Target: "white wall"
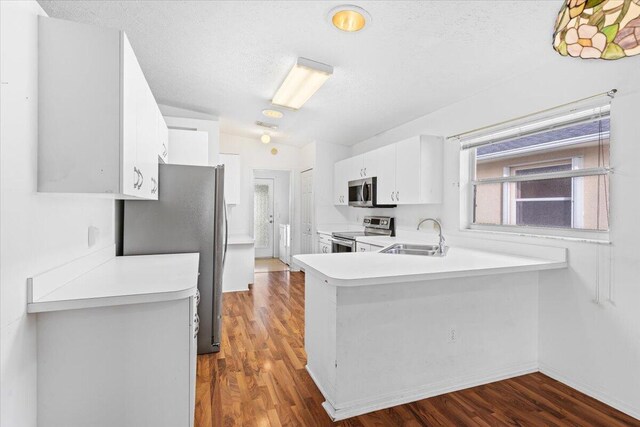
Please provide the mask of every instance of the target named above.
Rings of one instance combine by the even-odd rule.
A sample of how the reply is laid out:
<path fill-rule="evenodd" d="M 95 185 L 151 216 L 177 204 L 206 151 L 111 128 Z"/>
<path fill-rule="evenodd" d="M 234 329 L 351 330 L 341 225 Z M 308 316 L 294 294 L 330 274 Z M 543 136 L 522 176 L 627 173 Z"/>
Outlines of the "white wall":
<path fill-rule="evenodd" d="M 636 196 L 640 187 L 640 114 L 640 57 L 628 58 L 618 61 L 589 61 L 563 58 L 558 55 L 549 60 L 544 66 L 508 81 L 498 82 L 490 89 L 360 143 L 353 148 L 354 155 L 419 134 L 441 135 L 446 136 L 498 122 L 617 88 L 619 92 L 612 104 L 611 138 L 611 165 L 616 171 L 611 180 L 611 219 L 612 263 L 608 262 L 609 247 L 594 244 L 559 240 L 460 231 L 460 153 L 457 144 L 451 142 L 446 145 L 445 154 L 444 200 L 442 206 L 406 207 L 383 211 L 399 218 L 399 223 L 411 229 L 418 216 L 434 215 L 442 217 L 446 235 L 457 241 L 468 238 L 482 239 L 487 250 L 500 249 L 501 242 L 512 241 L 567 247 L 569 251 L 569 269 L 540 273 L 539 306 L 540 313 L 539 336 L 539 363 L 543 371 L 640 419 L 640 329 L 640 254 L 637 250 L 640 233 L 637 219 L 640 203 Z M 348 208 L 352 219 L 364 213 L 354 208 Z M 593 303 L 597 293 L 600 297 L 601 303 Z"/>
<path fill-rule="evenodd" d="M 300 230 L 300 216 L 299 193 L 300 174 L 302 161 L 301 149 L 299 147 L 275 143 L 263 144 L 259 140 L 225 133 L 220 133 L 220 153 L 226 153 L 239 154 L 241 171 L 240 177 L 241 193 L 241 202 L 237 205 L 230 205 L 228 210 L 229 216 L 229 228 L 231 234 L 247 234 L 253 237 L 253 199 L 254 195 L 253 184 L 254 170 L 262 170 L 267 169 L 271 170 L 292 171 L 292 195 L 294 206 L 294 211 L 291 223 L 297 225 L 292 230 L 292 243 L 291 254 L 299 254 Z M 271 154 L 272 147 L 279 151 L 275 156 Z"/>
<path fill-rule="evenodd" d="M 114 201 L 88 197 L 36 193 L 37 123 L 37 15 L 46 15 L 35 1 L 15 2 L 1 1 L 0 6 L 1 79 L 0 184 L 1 188 L 0 211 L 0 349 L 1 353 L 0 386 L 0 425 L 13 427 L 36 426 L 36 315 L 26 315 L 26 279 L 81 256 L 114 243 Z M 100 228 L 99 241 L 89 249 L 87 232 L 89 225 Z"/>
<path fill-rule="evenodd" d="M 279 224 L 290 224 L 290 204 L 291 176 L 292 172 L 288 171 L 264 170 L 254 170 L 254 178 L 263 178 L 272 179 L 274 183 L 273 191 L 274 205 L 274 257 L 279 257 L 279 249 L 280 233 Z"/>

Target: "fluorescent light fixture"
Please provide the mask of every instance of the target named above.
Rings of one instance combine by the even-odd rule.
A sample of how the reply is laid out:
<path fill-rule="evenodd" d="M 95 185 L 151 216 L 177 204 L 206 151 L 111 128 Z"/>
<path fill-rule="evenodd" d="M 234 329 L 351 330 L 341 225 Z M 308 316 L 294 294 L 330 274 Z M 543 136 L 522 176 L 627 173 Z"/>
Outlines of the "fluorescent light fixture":
<path fill-rule="evenodd" d="M 261 137 L 261 142 L 265 144 L 267 144 L 271 141 L 271 137 L 270 135 L 265 133 Z"/>
<path fill-rule="evenodd" d="M 295 110 L 300 109 L 317 91 L 327 80 L 333 74 L 333 66 L 327 65 L 304 58 L 298 58 L 297 62 L 291 70 L 278 90 L 272 100 L 272 104 Z"/>

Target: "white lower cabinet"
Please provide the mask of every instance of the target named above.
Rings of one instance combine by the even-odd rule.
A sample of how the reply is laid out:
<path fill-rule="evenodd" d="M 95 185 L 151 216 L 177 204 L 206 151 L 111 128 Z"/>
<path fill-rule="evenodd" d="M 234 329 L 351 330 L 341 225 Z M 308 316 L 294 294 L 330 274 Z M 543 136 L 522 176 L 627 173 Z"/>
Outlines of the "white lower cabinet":
<path fill-rule="evenodd" d="M 365 243 L 357 242 L 356 247 L 356 252 L 376 252 L 383 248 L 382 247 Z"/>
<path fill-rule="evenodd" d="M 317 253 L 321 254 L 326 253 L 331 253 L 332 251 L 332 244 L 330 238 L 330 237 L 324 234 L 318 233 L 318 244 Z"/>
<path fill-rule="evenodd" d="M 38 386 L 37 399 L 39 427 L 111 427 L 115 426 L 124 427 L 193 427 L 195 400 L 197 322 L 195 296 L 177 300 L 149 303 L 46 312 L 38 313 L 37 356 L 38 363 L 37 378 Z"/>

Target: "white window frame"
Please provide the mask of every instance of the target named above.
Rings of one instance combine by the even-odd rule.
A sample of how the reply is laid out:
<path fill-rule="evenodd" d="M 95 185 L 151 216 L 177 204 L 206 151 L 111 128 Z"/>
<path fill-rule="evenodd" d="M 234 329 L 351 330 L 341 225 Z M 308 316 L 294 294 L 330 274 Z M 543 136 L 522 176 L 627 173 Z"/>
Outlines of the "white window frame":
<path fill-rule="evenodd" d="M 524 225 L 494 224 L 474 224 L 474 195 L 476 159 L 476 149 L 469 149 L 461 151 L 461 164 L 467 163 L 467 176 L 462 175 L 460 189 L 466 193 L 464 197 L 466 208 L 461 219 L 461 230 L 489 232 L 527 236 L 537 236 L 575 240 L 584 240 L 600 242 L 609 242 L 609 236 L 610 230 L 588 230 L 575 228 L 547 227 Z M 557 177 L 566 177 L 581 178 L 573 180 L 573 203 L 584 200 L 583 176 L 602 176 L 602 168 L 595 168 L 588 170 L 578 168 L 582 166 L 582 160 L 579 156 L 572 159 L 573 169 L 564 173 L 559 173 Z M 573 221 L 576 221 L 576 212 L 582 212 L 580 221 L 573 224 L 583 224 L 583 210 L 572 209 L 574 216 Z M 608 173 L 610 188 L 613 177 L 612 173 Z M 505 198 L 503 198 L 503 224 L 505 212 Z M 503 178 L 510 179 L 503 170 Z M 529 180 L 536 175 L 525 175 Z M 507 188 L 510 182 L 502 182 Z M 501 182 L 501 178 L 496 178 L 495 182 Z M 609 209 L 611 209 L 611 200 L 609 200 Z"/>

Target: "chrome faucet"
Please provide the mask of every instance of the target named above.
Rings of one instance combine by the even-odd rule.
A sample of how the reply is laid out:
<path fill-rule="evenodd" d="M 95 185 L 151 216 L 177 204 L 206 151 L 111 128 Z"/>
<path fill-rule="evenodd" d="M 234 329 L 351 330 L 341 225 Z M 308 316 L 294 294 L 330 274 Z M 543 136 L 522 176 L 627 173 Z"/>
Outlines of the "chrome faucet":
<path fill-rule="evenodd" d="M 420 221 L 417 226 L 417 230 L 420 230 L 421 225 L 425 222 L 427 221 L 431 221 L 436 225 L 438 226 L 439 236 L 439 250 L 438 248 L 439 255 L 444 256 L 446 252 L 445 239 L 442 232 L 442 226 L 439 220 L 437 219 L 431 218 L 427 218 Z"/>

